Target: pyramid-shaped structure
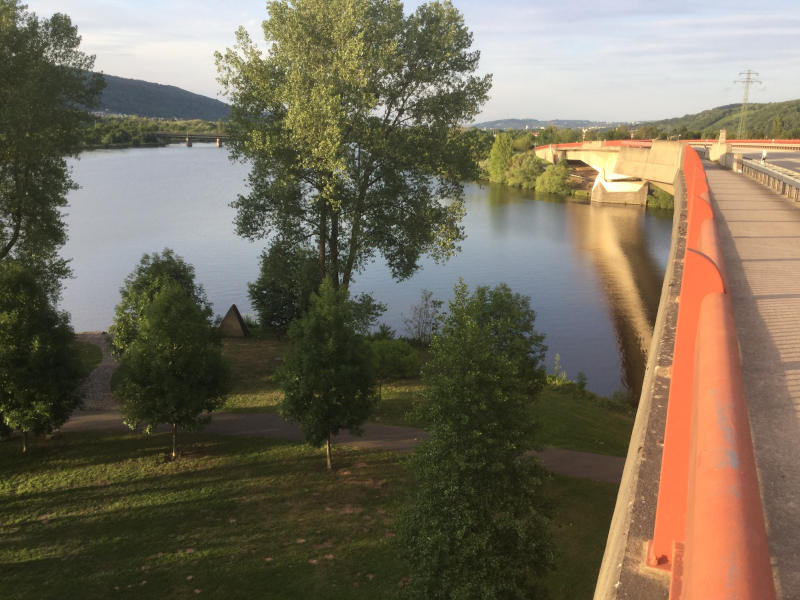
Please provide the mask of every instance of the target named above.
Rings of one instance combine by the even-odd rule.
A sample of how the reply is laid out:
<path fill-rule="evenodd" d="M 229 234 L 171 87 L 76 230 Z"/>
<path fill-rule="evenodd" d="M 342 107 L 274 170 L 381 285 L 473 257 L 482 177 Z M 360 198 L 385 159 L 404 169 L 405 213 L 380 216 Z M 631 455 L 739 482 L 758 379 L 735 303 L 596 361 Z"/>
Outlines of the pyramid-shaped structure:
<path fill-rule="evenodd" d="M 247 327 L 236 305 L 232 304 L 219 326 L 219 332 L 224 337 L 247 337 L 249 334 Z"/>

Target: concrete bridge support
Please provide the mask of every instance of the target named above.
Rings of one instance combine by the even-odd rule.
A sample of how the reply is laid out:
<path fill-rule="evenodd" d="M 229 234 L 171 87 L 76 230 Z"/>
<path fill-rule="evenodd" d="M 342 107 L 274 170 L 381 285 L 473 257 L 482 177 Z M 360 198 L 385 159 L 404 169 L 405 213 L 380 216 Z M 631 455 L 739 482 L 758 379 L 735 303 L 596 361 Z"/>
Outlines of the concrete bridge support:
<path fill-rule="evenodd" d="M 638 205 L 645 206 L 647 202 L 648 186 L 647 182 L 639 181 L 601 181 L 599 174 L 592 189 L 591 200 L 593 203 Z"/>

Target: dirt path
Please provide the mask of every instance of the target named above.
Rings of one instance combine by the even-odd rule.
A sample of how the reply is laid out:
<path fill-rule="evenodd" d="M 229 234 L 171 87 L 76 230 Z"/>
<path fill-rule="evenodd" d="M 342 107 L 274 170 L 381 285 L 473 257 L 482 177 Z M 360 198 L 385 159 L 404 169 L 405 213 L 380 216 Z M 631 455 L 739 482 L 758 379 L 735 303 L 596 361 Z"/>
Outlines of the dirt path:
<path fill-rule="evenodd" d="M 85 387 L 87 396 L 82 410 L 76 412 L 68 422 L 60 429 L 64 432 L 109 431 L 130 432 L 123 423 L 118 406 L 111 397 L 110 380 L 116 365 L 109 353 L 107 336 L 95 333 L 78 334 L 79 340 L 93 342 L 103 350 L 103 361 L 90 376 Z M 555 473 L 567 476 L 616 483 L 620 481 L 625 458 L 553 448 L 534 453 L 546 468 Z M 277 415 L 265 413 L 234 413 L 218 412 L 213 414 L 211 423 L 205 428 L 204 433 L 223 435 L 236 435 L 302 441 L 302 433 L 297 426 L 285 421 Z M 397 451 L 411 451 L 420 440 L 427 438 L 428 433 L 420 429 L 371 423 L 367 423 L 364 428 L 364 436 L 358 437 L 345 432 L 335 438 L 336 443 L 366 449 L 377 449 Z"/>
<path fill-rule="evenodd" d="M 91 343 L 99 347 L 102 352 L 102 361 L 89 376 L 83 386 L 84 396 L 84 410 L 90 411 L 107 410 L 118 410 L 118 405 L 114 400 L 111 394 L 110 385 L 111 378 L 117 366 L 110 352 L 110 342 L 107 334 L 98 332 L 86 332 L 75 335 L 78 341 Z"/>

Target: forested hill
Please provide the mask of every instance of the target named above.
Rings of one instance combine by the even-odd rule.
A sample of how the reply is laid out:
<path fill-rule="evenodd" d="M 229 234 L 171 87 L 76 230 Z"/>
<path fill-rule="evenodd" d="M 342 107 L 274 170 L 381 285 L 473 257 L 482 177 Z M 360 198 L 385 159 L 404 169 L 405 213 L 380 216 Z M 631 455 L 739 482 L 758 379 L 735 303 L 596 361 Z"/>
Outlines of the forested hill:
<path fill-rule="evenodd" d="M 794 130 L 800 129 L 800 100 L 759 104 L 753 103 L 748 106 L 747 115 L 747 125 L 748 133 L 746 137 L 782 137 L 789 134 Z M 727 129 L 729 139 L 736 135 L 740 116 L 741 104 L 731 104 L 706 110 L 696 114 L 686 115 L 680 117 L 650 122 L 649 123 L 665 130 L 676 130 L 685 128 L 691 131 L 709 131 L 718 133 L 720 129 Z"/>
<path fill-rule="evenodd" d="M 617 125 L 617 123 L 611 123 L 583 120 L 567 120 L 559 119 L 549 120 L 527 119 L 502 119 L 472 124 L 471 127 L 484 129 L 517 130 L 521 130 L 526 128 L 535 129 L 543 128 L 551 125 L 560 128 L 568 129 L 586 127 L 611 127 Z"/>
<path fill-rule="evenodd" d="M 231 109 L 228 105 L 218 100 L 190 92 L 174 86 L 160 84 L 139 80 L 123 78 L 105 74 L 106 87 L 102 95 L 100 108 L 96 110 L 112 114 L 136 115 L 150 117 L 186 119 L 200 119 L 209 121 L 226 120 Z"/>

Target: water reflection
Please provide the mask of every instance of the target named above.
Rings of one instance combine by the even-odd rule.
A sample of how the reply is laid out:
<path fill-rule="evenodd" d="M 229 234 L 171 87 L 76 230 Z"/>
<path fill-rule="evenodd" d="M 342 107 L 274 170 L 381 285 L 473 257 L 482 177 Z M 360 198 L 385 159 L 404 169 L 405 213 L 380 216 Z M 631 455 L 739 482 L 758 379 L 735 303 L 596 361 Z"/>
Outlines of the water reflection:
<path fill-rule="evenodd" d="M 572 238 L 576 252 L 589 256 L 601 283 L 614 328 L 621 359 L 623 382 L 636 398 L 640 393 L 646 362 L 659 302 L 664 272 L 663 262 L 656 261 L 650 251 L 644 226 L 645 212 L 643 208 L 594 205 L 567 205 L 566 211 L 573 233 Z"/>
<path fill-rule="evenodd" d="M 658 308 L 671 228 L 671 213 L 663 211 L 649 214 L 641 207 L 600 205 L 527 192 L 498 185 L 488 185 L 488 216 L 492 232 L 496 238 L 525 234 L 532 252 L 527 260 L 537 262 L 541 257 L 531 255 L 537 251 L 551 252 L 548 260 L 552 269 L 562 269 L 570 262 L 562 255 L 564 242 L 571 248 L 574 261 L 588 266 L 591 273 L 582 276 L 596 280 L 595 298 L 587 300 L 605 308 L 613 330 L 619 355 L 621 383 L 636 398 L 640 393 L 648 352 Z M 595 361 L 602 362 L 604 348 L 588 336 L 582 349 L 584 363 Z M 571 299 L 564 298 L 558 318 L 576 323 L 578 316 L 566 309 Z M 555 295 L 570 291 L 567 285 L 550 284 L 550 291 Z M 551 306 L 537 298 L 534 284 L 534 308 Z M 570 335 L 580 337 L 582 333 L 574 325 Z M 540 245 L 543 240 L 551 240 L 553 244 L 544 248 Z M 579 272 L 572 272 L 571 277 L 580 276 Z M 553 336 L 548 335 L 548 342 L 552 342 Z M 569 375 L 574 376 L 576 372 L 573 368 Z"/>

